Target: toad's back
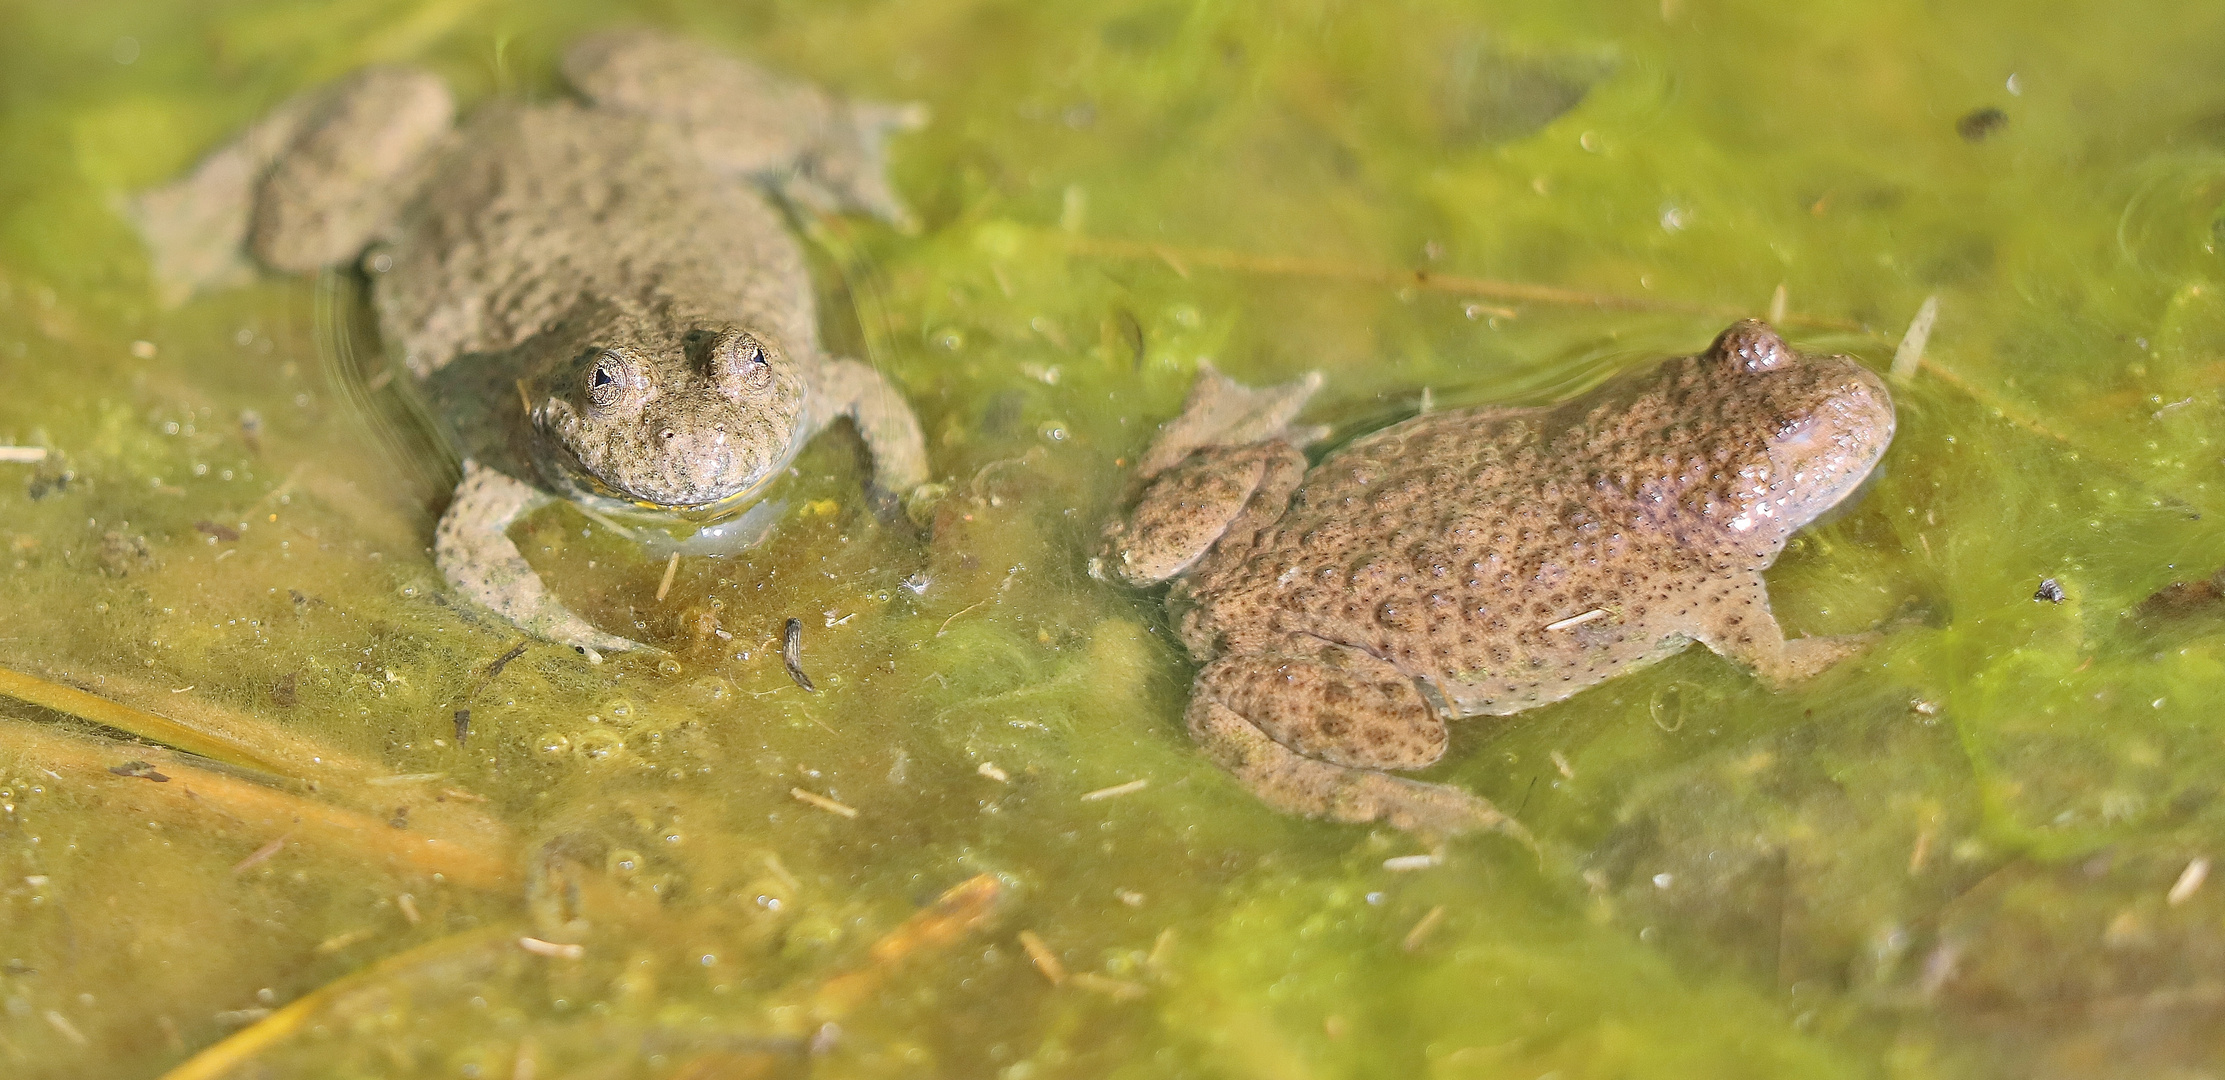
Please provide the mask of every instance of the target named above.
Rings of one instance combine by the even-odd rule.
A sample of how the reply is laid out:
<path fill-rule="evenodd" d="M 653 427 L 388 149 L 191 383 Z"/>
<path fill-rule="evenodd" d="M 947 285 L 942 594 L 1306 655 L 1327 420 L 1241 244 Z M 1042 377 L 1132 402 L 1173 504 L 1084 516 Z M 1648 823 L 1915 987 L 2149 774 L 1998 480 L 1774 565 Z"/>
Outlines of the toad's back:
<path fill-rule="evenodd" d="M 1195 649 L 1245 651 L 1279 635 L 1298 634 L 1359 648 L 1435 685 L 1458 713 L 1506 714 L 1556 699 L 1683 648 L 1705 628 L 1736 633 L 1745 616 L 1730 608 L 1754 603 L 1748 583 L 1774 560 L 1790 533 L 1840 498 L 1875 456 L 1835 445 L 1836 438 L 1874 446 L 1877 424 L 1863 413 L 1873 379 L 1849 363 L 1813 364 L 1765 383 L 1724 364 L 1683 357 L 1555 408 L 1476 408 L 1428 414 L 1355 441 L 1311 469 L 1278 522 L 1248 543 L 1224 544 L 1203 558 L 1181 588 L 1197 605 L 1185 624 Z"/>
<path fill-rule="evenodd" d="M 806 355 L 816 342 L 812 292 L 800 252 L 775 211 L 744 183 L 716 173 L 696 159 L 670 127 L 652 117 L 567 104 L 534 107 L 498 106 L 480 110 L 435 163 L 421 194 L 402 214 L 393 241 L 368 260 L 374 273 L 383 334 L 401 345 L 412 371 L 426 375 L 462 353 L 498 350 L 520 344 L 586 297 L 658 313 L 728 320 L 762 329 Z"/>
<path fill-rule="evenodd" d="M 1659 632 L 1688 605 L 1687 595 L 1708 577 L 1702 557 L 1631 499 L 1588 481 L 1591 470 L 1558 455 L 1547 410 L 1470 409 L 1423 416 L 1354 442 L 1310 472 L 1280 523 L 1247 549 L 1214 552 L 1189 578 L 1186 593 L 1202 598 L 1191 623 L 1239 652 L 1246 636 L 1297 633 L 1355 646 L 1441 684 L 1463 712 L 1510 713 L 1563 695 L 1684 643 Z M 1616 615 L 1563 624 L 1611 604 Z"/>

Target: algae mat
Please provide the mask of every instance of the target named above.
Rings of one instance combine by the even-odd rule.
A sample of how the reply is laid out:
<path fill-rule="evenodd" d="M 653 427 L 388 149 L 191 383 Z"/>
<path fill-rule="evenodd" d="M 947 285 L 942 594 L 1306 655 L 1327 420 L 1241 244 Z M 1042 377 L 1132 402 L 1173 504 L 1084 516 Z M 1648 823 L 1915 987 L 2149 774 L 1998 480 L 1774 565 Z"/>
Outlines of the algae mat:
<path fill-rule="evenodd" d="M 2225 1070 L 2225 890 L 2204 881 L 2225 844 L 2225 619 L 2217 610 L 2224 394 L 2225 8 L 2174 4 L 1354 3 L 556 3 L 0 4 L 0 446 L 0 977 L 0 1070 L 12 1076 L 1373 1076 L 2140 1076 Z M 948 496 L 925 531 L 874 515 L 852 439 L 825 438 L 798 462 L 769 541 L 740 555 L 679 558 L 558 506 L 514 533 L 572 607 L 675 653 L 591 667 L 449 601 L 425 549 L 454 467 L 366 334 L 356 278 L 268 279 L 161 308 L 117 199 L 167 177 L 285 95 L 372 61 L 428 65 L 470 99 L 557 94 L 552 59 L 571 35 L 627 18 L 683 29 L 854 95 L 928 103 L 935 119 L 893 155 L 920 231 L 806 216 L 829 340 L 880 365 L 918 404 Z M 1434 779 L 1467 785 L 1520 815 L 1540 850 L 1485 837 L 1431 849 L 1400 833 L 1279 818 L 1198 758 L 1179 723 L 1191 671 L 1156 600 L 1091 581 L 1084 566 L 1130 459 L 1206 359 L 1249 382 L 1328 372 L 1314 415 L 1348 436 L 1438 402 L 1549 400 L 1774 308 L 1795 340 L 1884 366 L 1927 297 L 1939 313 L 1921 364 L 1896 384 L 1902 435 L 1859 503 L 1801 538 L 1770 577 L 1781 617 L 1796 634 L 1892 627 L 1878 647 L 1799 690 L 1774 694 L 1701 651 L 1504 723 L 1463 724 Z M 786 621 L 801 620 L 807 694 L 780 657 Z"/>

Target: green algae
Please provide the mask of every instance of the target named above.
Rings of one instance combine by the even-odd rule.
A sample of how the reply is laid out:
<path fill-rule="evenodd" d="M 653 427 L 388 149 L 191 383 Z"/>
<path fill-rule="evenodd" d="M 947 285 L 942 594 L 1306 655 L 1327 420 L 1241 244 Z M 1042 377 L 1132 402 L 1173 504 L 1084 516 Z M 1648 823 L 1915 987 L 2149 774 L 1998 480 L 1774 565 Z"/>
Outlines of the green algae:
<path fill-rule="evenodd" d="M 254 1060 L 277 1075 L 568 1075 L 836 1075 L 2097 1076 L 2216 1070 L 2225 895 L 2188 874 L 2225 846 L 2218 782 L 2225 623 L 2143 599 L 2225 563 L 2216 528 L 2225 323 L 2225 101 L 2211 86 L 2222 13 L 2173 5 L 1542 5 L 1524 12 L 1445 2 L 641 5 L 628 16 L 688 29 L 854 94 L 930 103 L 936 121 L 895 148 L 896 179 L 925 223 L 915 236 L 839 219 L 807 221 L 832 344 L 880 364 L 918 404 L 948 496 L 924 531 L 866 504 L 856 441 L 837 433 L 800 458 L 772 539 L 739 556 L 664 558 L 565 507 L 538 514 L 515 535 L 571 607 L 676 654 L 589 666 L 519 637 L 446 599 L 425 547 L 452 468 L 350 320 L 349 278 L 267 280 L 161 310 L 116 199 L 167 177 L 286 94 L 370 61 L 428 64 L 466 96 L 554 94 L 553 58 L 570 35 L 621 16 L 587 4 L 356 0 L 328 5 L 6 5 L 0 108 L 0 443 L 49 447 L 45 464 L 0 466 L 0 663 L 180 718 L 197 708 L 375 768 L 309 792 L 407 829 L 499 845 L 528 887 L 483 889 L 308 835 L 133 796 L 140 775 L 75 783 L 41 743 L 0 743 L 0 1058 L 10 1075 L 155 1075 L 320 987 L 347 990 Z M 1942 298 L 1926 368 L 1899 386 L 1901 437 L 1859 504 L 1797 540 L 1770 579 L 1780 618 L 1797 633 L 1889 628 L 1870 654 L 1782 694 L 1697 651 L 1512 722 L 1464 725 L 1432 778 L 1465 784 L 1521 815 L 1542 854 L 1489 838 L 1431 851 L 1408 836 L 1276 817 L 1197 757 L 1179 724 L 1190 670 L 1155 600 L 1093 582 L 1085 564 L 1133 455 L 1206 359 L 1249 381 L 1328 371 L 1316 415 L 1348 436 L 1436 401 L 1551 400 L 1769 307 L 1781 286 L 1800 341 L 1884 363 L 1922 300 Z M 989 872 L 1013 893 L 998 922 L 892 976 L 826 1033 L 797 1002 L 948 887 Z M 3 702 L 0 713 L 132 760 L 71 717 Z M 1454 278 L 1566 289 L 1574 304 L 1460 291 Z M 787 619 L 802 620 L 807 695 L 777 655 Z M 583 946 L 577 960 L 502 945 L 529 932 Z M 1025 929 L 1067 973 L 1055 986 L 1016 936 Z M 2008 119 L 1973 141 L 1957 121 L 1987 107 Z"/>

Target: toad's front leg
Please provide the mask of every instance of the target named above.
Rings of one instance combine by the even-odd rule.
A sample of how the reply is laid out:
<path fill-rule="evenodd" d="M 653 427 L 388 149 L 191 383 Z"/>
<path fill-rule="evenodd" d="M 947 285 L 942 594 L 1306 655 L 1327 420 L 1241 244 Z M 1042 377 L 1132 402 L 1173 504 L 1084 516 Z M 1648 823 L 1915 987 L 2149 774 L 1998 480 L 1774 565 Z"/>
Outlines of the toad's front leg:
<path fill-rule="evenodd" d="M 1446 727 L 1412 681 L 1388 664 L 1353 649 L 1327 645 L 1314 655 L 1245 655 L 1225 657 L 1207 666 L 1197 679 L 1188 713 L 1189 730 L 1207 754 L 1273 807 L 1288 812 L 1354 824 L 1379 820 L 1408 831 L 1441 835 L 1490 830 L 1530 843 L 1526 830 L 1486 800 L 1461 789 L 1387 775 L 1384 770 L 1422 768 L 1438 760 L 1446 747 Z"/>
<path fill-rule="evenodd" d="M 467 459 L 452 503 L 439 522 L 435 535 L 434 558 L 445 579 L 469 600 L 495 612 L 532 635 L 575 648 L 592 662 L 600 663 L 602 651 L 625 651 L 649 648 L 633 641 L 604 633 L 565 609 L 551 594 L 505 532 L 521 516 L 549 499 L 529 485 Z"/>

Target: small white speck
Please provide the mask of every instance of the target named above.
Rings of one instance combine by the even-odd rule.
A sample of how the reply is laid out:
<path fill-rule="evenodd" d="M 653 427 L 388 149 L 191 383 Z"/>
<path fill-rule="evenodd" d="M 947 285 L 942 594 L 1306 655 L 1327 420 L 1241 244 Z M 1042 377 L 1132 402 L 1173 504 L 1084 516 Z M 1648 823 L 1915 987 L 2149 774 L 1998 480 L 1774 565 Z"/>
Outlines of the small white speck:
<path fill-rule="evenodd" d="M 2189 861 L 2167 894 L 2167 902 L 2173 906 L 2181 905 L 2203 886 L 2210 868 L 2211 860 L 2205 856 L 2198 856 Z"/>
<path fill-rule="evenodd" d="M 1385 870 L 1400 872 L 1423 870 L 1439 865 L 1441 861 L 1434 853 L 1393 857 L 1385 859 L 1382 865 Z"/>
<path fill-rule="evenodd" d="M 2006 79 L 2005 86 L 2008 93 L 2013 96 L 2020 96 L 2022 91 L 2020 75 L 2012 73 Z"/>
<path fill-rule="evenodd" d="M 1657 888 L 1664 889 L 1670 888 L 1674 882 L 1674 875 L 1665 871 L 1653 876 L 1652 881 Z"/>
<path fill-rule="evenodd" d="M 140 42 L 133 36 L 123 36 L 116 38 L 111 47 L 111 58 L 119 65 L 131 65 L 139 58 L 141 51 Z"/>

